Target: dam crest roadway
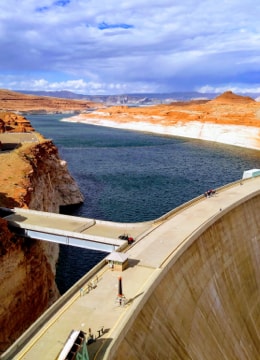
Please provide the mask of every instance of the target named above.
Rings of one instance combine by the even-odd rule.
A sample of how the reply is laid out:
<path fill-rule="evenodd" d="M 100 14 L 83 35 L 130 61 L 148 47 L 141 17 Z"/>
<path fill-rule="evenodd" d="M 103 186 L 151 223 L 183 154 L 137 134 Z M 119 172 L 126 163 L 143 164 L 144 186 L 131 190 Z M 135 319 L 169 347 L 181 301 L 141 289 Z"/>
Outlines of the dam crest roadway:
<path fill-rule="evenodd" d="M 128 267 L 121 272 L 109 267 L 105 258 L 91 270 L 70 289 L 49 309 L 2 355 L 0 359 L 28 360 L 40 358 L 46 360 L 58 359 L 71 331 L 76 330 L 94 334 L 95 341 L 87 346 L 90 360 L 111 359 L 138 359 L 142 360 L 159 359 L 218 360 L 259 359 L 260 327 L 260 175 L 235 182 L 218 189 L 215 194 L 208 198 L 202 195 L 186 203 L 157 219 L 149 222 L 133 224 L 124 224 L 83 220 L 85 224 L 74 223 L 75 227 L 62 230 L 79 234 L 81 230 L 88 238 L 97 236 L 98 240 L 111 239 L 122 241 L 117 237 L 122 233 L 127 233 L 134 237 L 134 243 L 129 246 L 126 241 L 111 246 L 119 246 L 115 249 L 124 253 L 128 259 Z M 6 217 L 8 221 L 18 220 L 15 216 L 25 218 L 27 210 L 14 209 L 14 213 Z M 118 302 L 118 280 L 121 276 L 123 283 L 123 302 Z M 37 225 L 23 219 L 17 227 L 27 227 Z M 42 223 L 41 227 L 56 229 Z"/>

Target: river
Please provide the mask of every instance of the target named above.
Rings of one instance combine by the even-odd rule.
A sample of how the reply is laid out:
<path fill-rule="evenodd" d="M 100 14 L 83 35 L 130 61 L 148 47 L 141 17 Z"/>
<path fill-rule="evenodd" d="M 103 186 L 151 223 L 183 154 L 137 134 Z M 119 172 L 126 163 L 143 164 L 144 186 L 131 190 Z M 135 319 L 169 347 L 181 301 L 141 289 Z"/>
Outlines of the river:
<path fill-rule="evenodd" d="M 26 115 L 33 127 L 44 136 L 52 139 L 59 150 L 61 158 L 67 161 L 70 172 L 77 182 L 85 198 L 84 205 L 74 210 L 73 215 L 119 222 L 136 222 L 154 219 L 211 188 L 216 188 L 237 180 L 241 178 L 244 170 L 255 168 L 260 168 L 260 155 L 259 151 L 205 141 L 167 136 L 74 123 L 59 121 L 66 116 L 60 114 L 53 115 Z M 63 293 L 107 254 L 65 246 L 61 246 L 60 257 L 57 267 L 57 283 L 61 293 Z"/>

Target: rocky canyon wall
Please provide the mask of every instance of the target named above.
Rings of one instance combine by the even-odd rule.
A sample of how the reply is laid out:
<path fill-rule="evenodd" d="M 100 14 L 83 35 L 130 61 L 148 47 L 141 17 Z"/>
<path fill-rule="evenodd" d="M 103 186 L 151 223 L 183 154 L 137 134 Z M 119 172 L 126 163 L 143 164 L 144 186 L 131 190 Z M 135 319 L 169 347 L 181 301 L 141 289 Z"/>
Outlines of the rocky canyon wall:
<path fill-rule="evenodd" d="M 58 254 L 58 248 L 53 248 L 54 252 L 51 259 L 47 256 L 51 251 L 47 245 L 41 245 L 38 241 L 21 239 L 15 236 L 11 233 L 7 227 L 6 222 L 0 219 L 0 234 L 1 247 L 0 264 L 1 268 L 0 277 L 0 299 L 1 303 L 0 310 L 0 350 L 2 352 L 10 346 L 42 313 L 49 305 L 57 299 L 59 295 L 55 283 L 55 274 L 53 271 Z"/>
<path fill-rule="evenodd" d="M 17 207 L 23 207 L 42 211 L 59 212 L 60 206 L 83 203 L 83 197 L 75 181 L 70 175 L 65 161 L 60 158 L 56 146 L 49 140 L 44 138 L 32 129 L 28 121 L 17 114 L 8 115 L 0 113 L 1 132 L 0 139 L 3 146 L 8 136 L 8 141 L 15 139 L 14 148 L 8 151 L 0 151 L 1 170 L 0 177 L 1 188 L 0 193 L 0 207 L 12 208 Z M 58 245 L 34 240 L 21 238 L 11 233 L 5 220 L 0 218 L 0 263 L 1 267 L 0 280 L 0 353 L 7 349 L 59 296 L 55 281 L 56 264 L 59 253 Z"/>

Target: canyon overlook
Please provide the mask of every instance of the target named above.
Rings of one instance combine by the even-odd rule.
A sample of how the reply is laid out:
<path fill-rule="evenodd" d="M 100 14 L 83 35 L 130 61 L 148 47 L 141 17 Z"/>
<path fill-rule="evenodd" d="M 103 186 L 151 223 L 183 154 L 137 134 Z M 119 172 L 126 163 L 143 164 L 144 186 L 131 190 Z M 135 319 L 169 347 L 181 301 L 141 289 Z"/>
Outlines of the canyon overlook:
<path fill-rule="evenodd" d="M 80 121 L 98 125 L 118 127 L 144 131 L 152 131 L 169 135 L 175 135 L 222 142 L 251 148 L 260 149 L 260 104 L 251 98 L 243 97 L 228 92 L 211 101 L 197 101 L 139 108 L 120 106 L 102 108 L 98 105 L 99 109 L 87 114 L 82 114 L 68 120 L 71 121 Z M 6 142 L 10 143 L 10 136 L 14 138 L 12 151 L 4 151 L 0 154 L 2 167 L 0 175 L 1 190 L 0 195 L 0 207 L 20 207 L 53 212 L 59 212 L 59 207 L 83 202 L 84 200 L 79 188 L 69 173 L 65 162 L 59 156 L 57 149 L 50 139 L 46 139 L 32 128 L 28 120 L 21 115 L 2 111 L 0 115 L 0 141 L 3 149 Z M 58 246 L 19 238 L 12 234 L 8 229 L 5 221 L 0 219 L 0 247 L 1 274 L 0 297 L 1 302 L 0 315 L 0 325 L 2 330 L 0 338 L 0 352 L 4 351 L 45 309 L 59 297 L 58 291 L 55 283 L 55 266 L 59 253 Z M 0 108 L 18 111 L 43 111 L 45 105 L 36 106 L 33 100 L 25 106 L 25 99 L 17 100 L 11 96 L 12 101 L 7 104 L 0 99 Z M 95 105 L 85 104 L 67 106 L 56 99 L 56 105 L 50 106 L 51 99 L 45 98 L 46 112 L 84 111 Z M 31 133 L 34 137 L 27 141 Z"/>

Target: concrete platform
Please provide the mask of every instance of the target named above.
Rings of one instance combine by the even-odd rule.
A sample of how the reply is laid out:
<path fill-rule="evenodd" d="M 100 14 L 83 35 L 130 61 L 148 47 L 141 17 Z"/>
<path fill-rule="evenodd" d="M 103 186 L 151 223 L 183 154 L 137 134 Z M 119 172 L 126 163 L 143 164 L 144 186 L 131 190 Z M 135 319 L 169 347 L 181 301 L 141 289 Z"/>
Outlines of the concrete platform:
<path fill-rule="evenodd" d="M 2 216 L 7 220 L 13 231 L 21 235 L 44 241 L 46 241 L 100 251 L 111 252 L 125 247 L 128 243 L 126 239 L 122 239 L 120 235 L 127 235 L 137 240 L 155 227 L 153 221 L 140 223 L 119 223 L 65 215 L 18 208 L 14 208 L 9 215 Z"/>
<path fill-rule="evenodd" d="M 119 223 L 72 216 L 24 209 L 18 208 L 14 208 L 14 213 L 4 217 L 7 221 L 17 227 L 32 229 L 51 229 L 56 230 L 61 233 L 72 232 L 93 236 L 97 236 L 118 239 L 120 235 L 125 234 L 137 238 L 154 227 L 154 222 L 150 221 L 138 223 Z"/>

